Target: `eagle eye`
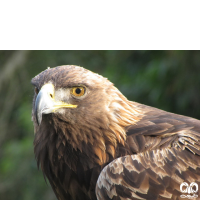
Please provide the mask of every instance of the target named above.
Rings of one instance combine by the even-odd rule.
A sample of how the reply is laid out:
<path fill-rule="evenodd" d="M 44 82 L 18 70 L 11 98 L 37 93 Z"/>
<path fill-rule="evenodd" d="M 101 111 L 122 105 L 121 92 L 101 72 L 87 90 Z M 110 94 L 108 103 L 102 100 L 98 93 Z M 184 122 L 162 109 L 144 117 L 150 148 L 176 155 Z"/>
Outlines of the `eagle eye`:
<path fill-rule="evenodd" d="M 84 95 L 85 93 L 85 88 L 81 86 L 77 87 L 73 87 L 70 92 L 71 92 L 72 95 L 76 97 L 80 97 Z"/>

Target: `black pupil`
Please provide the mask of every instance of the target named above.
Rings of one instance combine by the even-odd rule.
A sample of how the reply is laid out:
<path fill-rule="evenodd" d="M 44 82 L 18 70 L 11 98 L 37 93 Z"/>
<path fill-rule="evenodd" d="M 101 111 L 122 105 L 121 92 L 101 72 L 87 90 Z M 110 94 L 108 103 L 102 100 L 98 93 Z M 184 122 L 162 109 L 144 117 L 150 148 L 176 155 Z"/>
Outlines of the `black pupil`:
<path fill-rule="evenodd" d="M 79 88 L 78 88 L 75 90 L 76 94 L 80 94 L 81 93 L 81 89 Z"/>

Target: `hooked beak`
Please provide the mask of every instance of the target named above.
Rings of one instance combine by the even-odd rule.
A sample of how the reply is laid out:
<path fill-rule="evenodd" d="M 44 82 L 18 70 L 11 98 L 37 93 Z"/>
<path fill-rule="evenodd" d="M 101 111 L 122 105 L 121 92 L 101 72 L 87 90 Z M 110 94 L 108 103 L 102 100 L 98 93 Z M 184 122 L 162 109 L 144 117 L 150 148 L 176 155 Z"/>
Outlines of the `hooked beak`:
<path fill-rule="evenodd" d="M 55 101 L 55 97 L 54 96 L 55 92 L 53 84 L 50 83 L 43 85 L 39 92 L 36 99 L 35 104 L 35 108 L 36 118 L 38 125 L 40 125 L 42 120 L 42 115 L 45 114 L 54 113 L 57 109 L 62 108 L 75 108 L 78 106 L 76 105 L 68 104 L 62 101 Z"/>

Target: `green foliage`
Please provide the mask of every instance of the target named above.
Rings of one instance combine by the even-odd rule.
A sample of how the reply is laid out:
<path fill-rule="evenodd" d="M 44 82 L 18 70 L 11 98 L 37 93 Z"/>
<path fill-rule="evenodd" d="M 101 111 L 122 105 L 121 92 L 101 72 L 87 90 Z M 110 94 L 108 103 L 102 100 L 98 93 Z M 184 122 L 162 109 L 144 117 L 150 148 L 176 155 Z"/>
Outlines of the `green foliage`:
<path fill-rule="evenodd" d="M 200 95 L 199 91 L 200 81 L 200 51 L 30 51 L 26 52 L 10 51 L 0 51 L 0 114 L 0 198 L 6 200 L 47 200 L 51 200 L 56 199 L 49 184 L 46 184 L 41 171 L 38 171 L 33 151 L 34 132 L 31 117 L 31 112 L 33 92 L 33 88 L 30 83 L 32 77 L 49 67 L 67 64 L 79 65 L 102 75 L 110 79 L 128 99 L 159 108 L 167 111 L 194 117 L 200 119 Z M 15 59 L 21 56 L 22 59 Z"/>

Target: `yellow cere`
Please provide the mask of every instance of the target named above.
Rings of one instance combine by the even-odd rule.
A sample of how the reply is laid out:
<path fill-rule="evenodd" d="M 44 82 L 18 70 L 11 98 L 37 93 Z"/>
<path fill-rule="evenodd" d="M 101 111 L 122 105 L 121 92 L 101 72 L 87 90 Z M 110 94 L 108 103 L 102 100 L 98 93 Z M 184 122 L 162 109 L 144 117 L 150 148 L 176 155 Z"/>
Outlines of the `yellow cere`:
<path fill-rule="evenodd" d="M 75 108 L 78 106 L 76 105 L 68 104 L 64 102 L 60 101 L 59 101 L 55 102 L 55 103 L 53 107 L 54 108 L 53 111 L 54 113 L 57 109 L 62 108 Z"/>

